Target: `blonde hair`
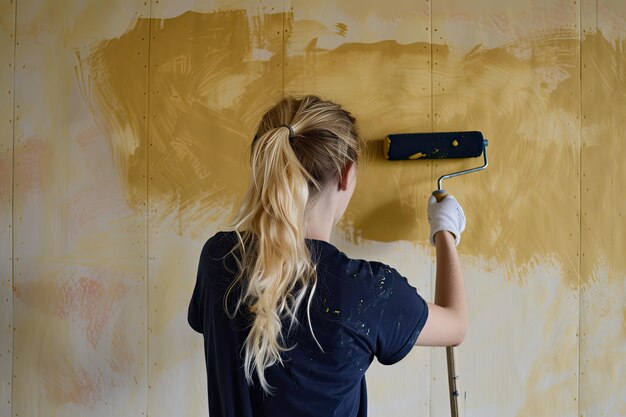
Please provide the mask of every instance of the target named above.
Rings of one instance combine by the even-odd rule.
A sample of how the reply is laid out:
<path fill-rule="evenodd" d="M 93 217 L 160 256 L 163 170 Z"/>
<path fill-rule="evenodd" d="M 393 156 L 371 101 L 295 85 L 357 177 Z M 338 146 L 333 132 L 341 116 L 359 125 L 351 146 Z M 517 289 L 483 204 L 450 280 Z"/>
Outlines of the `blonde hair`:
<path fill-rule="evenodd" d="M 282 333 L 282 321 L 287 319 L 290 328 L 298 323 L 297 313 L 308 293 L 307 312 L 309 330 L 320 348 L 312 328 L 310 318 L 310 306 L 317 280 L 316 269 L 305 241 L 307 203 L 316 198 L 326 185 L 337 179 L 343 180 L 342 176 L 348 163 L 356 164 L 364 144 L 356 128 L 354 117 L 337 104 L 310 95 L 301 97 L 289 97 L 280 101 L 263 116 L 251 146 L 251 182 L 240 209 L 232 224 L 238 238 L 235 248 L 238 271 L 224 298 L 224 308 L 229 311 L 227 300 L 231 291 L 238 282 L 242 284 L 241 294 L 237 302 L 235 312 L 243 305 L 252 313 L 253 320 L 243 347 L 245 376 L 249 385 L 253 384 L 252 376 L 255 371 L 262 389 L 269 394 L 272 390 L 265 377 L 265 369 L 277 363 L 282 364 L 281 352 L 289 350 Z"/>

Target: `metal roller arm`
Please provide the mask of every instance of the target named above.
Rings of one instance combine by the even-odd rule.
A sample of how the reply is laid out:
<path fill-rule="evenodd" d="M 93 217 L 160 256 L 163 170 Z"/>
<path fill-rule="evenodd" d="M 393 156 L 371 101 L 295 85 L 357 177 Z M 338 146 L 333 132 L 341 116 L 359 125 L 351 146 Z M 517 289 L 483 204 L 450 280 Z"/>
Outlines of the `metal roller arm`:
<path fill-rule="evenodd" d="M 487 149 L 488 141 L 484 139 L 483 144 L 483 149 L 484 163 L 482 166 L 461 171 L 444 175 L 438 179 L 438 189 L 442 191 L 442 183 L 443 179 L 446 179 L 466 174 L 486 169 L 488 165 Z"/>

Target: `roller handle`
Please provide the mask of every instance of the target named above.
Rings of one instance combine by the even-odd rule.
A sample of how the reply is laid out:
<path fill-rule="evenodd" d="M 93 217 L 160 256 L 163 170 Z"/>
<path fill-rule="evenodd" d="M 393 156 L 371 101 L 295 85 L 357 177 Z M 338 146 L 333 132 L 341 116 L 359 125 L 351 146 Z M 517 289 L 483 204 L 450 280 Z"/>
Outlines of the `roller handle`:
<path fill-rule="evenodd" d="M 447 191 L 443 190 L 434 190 L 432 194 L 436 199 L 437 202 L 440 202 L 448 195 Z"/>
<path fill-rule="evenodd" d="M 459 403 L 460 392 L 459 383 L 459 377 L 456 372 L 456 354 L 455 349 L 451 346 L 447 346 L 446 351 L 448 375 L 449 390 L 450 396 L 450 409 L 452 417 L 463 417 Z"/>

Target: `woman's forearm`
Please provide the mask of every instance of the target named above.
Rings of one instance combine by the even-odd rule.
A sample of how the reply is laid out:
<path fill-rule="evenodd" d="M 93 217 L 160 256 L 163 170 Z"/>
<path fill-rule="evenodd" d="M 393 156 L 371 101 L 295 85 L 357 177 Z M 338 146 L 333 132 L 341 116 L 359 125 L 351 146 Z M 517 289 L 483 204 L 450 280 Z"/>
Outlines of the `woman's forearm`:
<path fill-rule="evenodd" d="M 435 234 L 436 258 L 435 304 L 448 310 L 455 316 L 458 321 L 460 336 L 464 337 L 467 326 L 467 306 L 463 275 L 458 254 L 457 254 L 454 237 L 450 232 L 442 231 Z"/>

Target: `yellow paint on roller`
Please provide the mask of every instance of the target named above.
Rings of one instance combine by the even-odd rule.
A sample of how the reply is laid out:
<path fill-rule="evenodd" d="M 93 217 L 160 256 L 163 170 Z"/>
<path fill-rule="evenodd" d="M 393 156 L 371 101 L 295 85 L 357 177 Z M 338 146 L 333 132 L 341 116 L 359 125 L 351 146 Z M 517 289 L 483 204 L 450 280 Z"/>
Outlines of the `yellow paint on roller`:
<path fill-rule="evenodd" d="M 460 143 L 456 140 L 453 140 L 452 145 L 453 147 L 457 147 L 459 144 Z"/>
<path fill-rule="evenodd" d="M 391 143 L 391 138 L 390 140 L 389 136 L 386 136 L 383 142 L 384 146 L 384 154 L 386 159 L 389 159 L 389 151 Z"/>
<path fill-rule="evenodd" d="M 419 152 L 414 154 L 410 156 L 409 155 L 409 159 L 414 160 L 422 158 L 428 155 Z"/>

